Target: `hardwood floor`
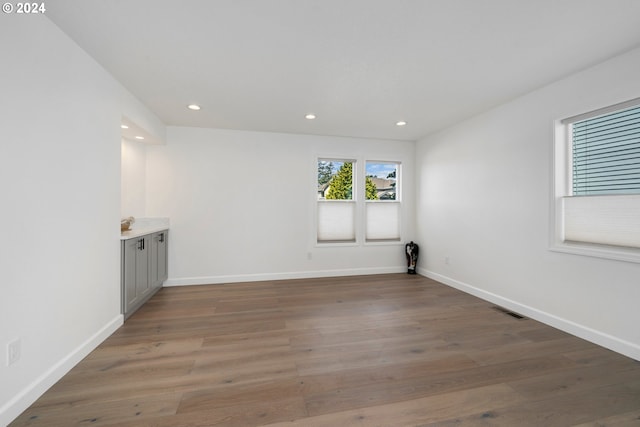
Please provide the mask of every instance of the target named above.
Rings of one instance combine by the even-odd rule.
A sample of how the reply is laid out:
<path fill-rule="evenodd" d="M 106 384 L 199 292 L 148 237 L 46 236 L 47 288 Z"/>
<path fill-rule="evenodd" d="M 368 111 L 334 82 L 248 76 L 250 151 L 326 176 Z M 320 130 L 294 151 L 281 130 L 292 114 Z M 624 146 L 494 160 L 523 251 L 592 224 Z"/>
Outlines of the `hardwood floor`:
<path fill-rule="evenodd" d="M 186 426 L 537 426 L 640 426 L 640 363 L 529 319 L 518 319 L 495 309 L 491 304 L 421 276 L 385 275 L 164 288 L 124 325 L 13 422 L 10 426 Z"/>

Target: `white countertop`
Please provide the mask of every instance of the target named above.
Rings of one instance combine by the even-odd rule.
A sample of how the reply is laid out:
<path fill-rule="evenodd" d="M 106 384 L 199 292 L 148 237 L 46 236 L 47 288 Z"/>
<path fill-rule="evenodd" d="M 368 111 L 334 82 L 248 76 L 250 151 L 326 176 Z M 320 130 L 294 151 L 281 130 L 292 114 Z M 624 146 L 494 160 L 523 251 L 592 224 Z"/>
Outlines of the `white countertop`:
<path fill-rule="evenodd" d="M 126 240 L 142 236 L 148 234 L 169 229 L 169 218 L 137 218 L 129 231 L 121 232 L 120 240 Z"/>
<path fill-rule="evenodd" d="M 156 227 L 144 228 L 136 229 L 132 229 L 127 231 L 121 232 L 120 240 L 126 240 L 138 237 L 152 233 L 160 231 L 168 230 L 168 226 L 158 226 Z"/>

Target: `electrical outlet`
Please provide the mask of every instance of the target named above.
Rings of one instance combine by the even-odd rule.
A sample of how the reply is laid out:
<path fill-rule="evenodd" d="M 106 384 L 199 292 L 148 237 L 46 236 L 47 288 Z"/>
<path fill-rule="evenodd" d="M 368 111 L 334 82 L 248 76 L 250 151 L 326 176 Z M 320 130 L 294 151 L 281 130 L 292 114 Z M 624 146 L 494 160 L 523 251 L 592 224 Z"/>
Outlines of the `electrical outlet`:
<path fill-rule="evenodd" d="M 307 258 L 308 260 L 312 260 L 312 252 L 308 252 L 307 254 Z"/>
<path fill-rule="evenodd" d="M 21 355 L 21 340 L 17 339 L 7 344 L 7 367 L 15 363 L 20 359 Z"/>
<path fill-rule="evenodd" d="M 445 256 L 444 261 L 446 265 L 449 265 L 450 264 L 450 260 L 449 256 Z"/>

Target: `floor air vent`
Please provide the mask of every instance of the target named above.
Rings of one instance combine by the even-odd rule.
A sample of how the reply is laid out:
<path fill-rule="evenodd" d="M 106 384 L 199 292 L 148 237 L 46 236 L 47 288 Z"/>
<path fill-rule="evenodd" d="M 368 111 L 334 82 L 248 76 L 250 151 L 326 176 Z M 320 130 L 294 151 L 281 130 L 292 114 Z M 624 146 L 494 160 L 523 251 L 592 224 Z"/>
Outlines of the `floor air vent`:
<path fill-rule="evenodd" d="M 519 320 L 526 319 L 523 315 L 517 313 L 505 308 L 497 306 L 494 306 L 493 309 L 500 312 Z"/>

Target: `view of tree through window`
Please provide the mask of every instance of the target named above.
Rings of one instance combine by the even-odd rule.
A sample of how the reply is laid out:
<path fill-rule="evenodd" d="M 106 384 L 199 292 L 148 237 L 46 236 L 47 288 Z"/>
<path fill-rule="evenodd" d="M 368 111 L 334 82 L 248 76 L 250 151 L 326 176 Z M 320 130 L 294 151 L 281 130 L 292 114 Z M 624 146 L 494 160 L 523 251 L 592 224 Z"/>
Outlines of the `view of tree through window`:
<path fill-rule="evenodd" d="M 325 199 L 338 200 L 349 200 L 353 199 L 353 163 L 347 162 L 341 165 L 336 174 L 332 175 L 329 185 L 325 194 Z"/>
<path fill-rule="evenodd" d="M 353 162 L 334 160 L 319 160 L 317 172 L 318 180 L 318 200 L 353 200 Z M 397 165 L 386 163 L 375 163 L 367 162 L 365 182 L 365 200 L 396 200 L 396 175 Z"/>
<path fill-rule="evenodd" d="M 353 200 L 353 162 L 341 160 L 330 160 L 320 159 L 318 162 L 318 179 L 317 188 L 319 200 Z"/>

